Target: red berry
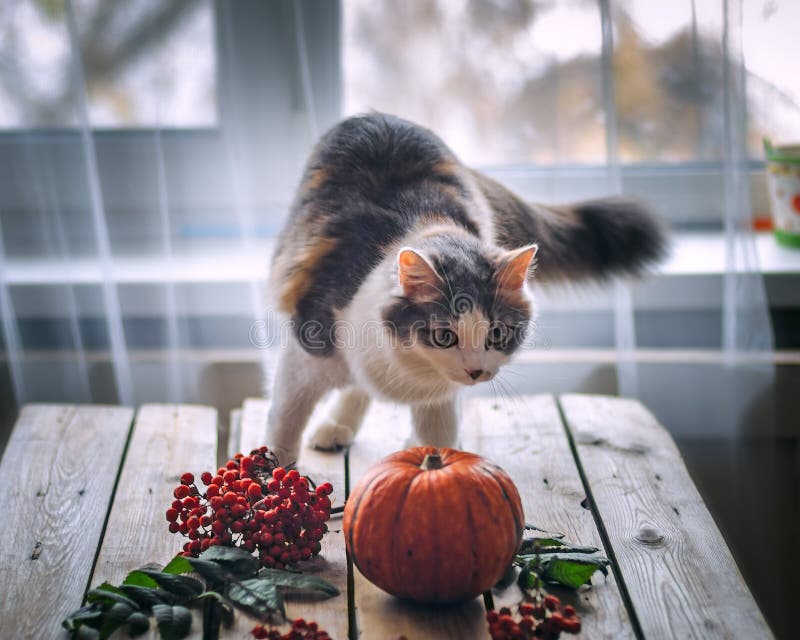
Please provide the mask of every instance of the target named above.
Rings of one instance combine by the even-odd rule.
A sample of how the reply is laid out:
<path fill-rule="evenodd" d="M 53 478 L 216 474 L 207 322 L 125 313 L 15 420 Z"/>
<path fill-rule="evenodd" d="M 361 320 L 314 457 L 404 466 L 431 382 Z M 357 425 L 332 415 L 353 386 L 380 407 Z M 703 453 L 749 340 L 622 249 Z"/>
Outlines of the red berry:
<path fill-rule="evenodd" d="M 238 469 L 239 466 L 237 462 L 233 460 L 229 460 L 226 464 L 225 468 L 228 470 L 234 470 Z"/>
<path fill-rule="evenodd" d="M 285 468 L 281 467 L 278 467 L 274 469 L 272 473 L 272 477 L 277 481 L 279 481 L 283 479 L 287 473 Z"/>
<path fill-rule="evenodd" d="M 562 623 L 562 630 L 568 633 L 576 634 L 580 633 L 581 629 L 581 624 L 580 620 L 575 618 L 567 619 Z"/>
<path fill-rule="evenodd" d="M 201 480 L 205 485 L 209 485 L 211 484 L 213 480 L 213 476 L 210 472 L 206 471 L 201 474 Z"/>
<path fill-rule="evenodd" d="M 191 473 L 187 472 L 187 473 L 182 474 L 180 478 L 181 483 L 185 485 L 189 485 L 194 483 L 194 475 Z"/>
<path fill-rule="evenodd" d="M 220 491 L 219 486 L 220 485 L 214 484 L 210 484 L 207 489 L 206 493 L 206 497 L 211 498 L 215 496 L 218 496 Z"/>
<path fill-rule="evenodd" d="M 565 617 L 570 618 L 575 616 L 576 612 L 575 608 L 571 605 L 566 605 L 563 609 L 563 613 Z"/>
<path fill-rule="evenodd" d="M 175 488 L 173 493 L 176 499 L 180 499 L 184 498 L 188 496 L 190 492 L 189 487 L 185 485 L 180 485 Z"/>
<path fill-rule="evenodd" d="M 269 634 L 266 628 L 262 625 L 258 624 L 250 632 L 253 637 L 259 639 L 264 639 L 268 638 Z"/>
<path fill-rule="evenodd" d="M 176 522 L 171 522 L 169 525 L 169 531 L 172 533 L 176 533 L 180 530 L 180 525 Z"/>
<path fill-rule="evenodd" d="M 256 483 L 251 483 L 247 488 L 247 496 L 252 499 L 259 499 L 262 495 L 262 491 L 260 486 Z"/>
<path fill-rule="evenodd" d="M 558 608 L 560 604 L 560 600 L 555 596 L 549 595 L 544 598 L 544 607 L 550 611 L 554 611 Z"/>
<path fill-rule="evenodd" d="M 178 510 L 174 508 L 171 508 L 166 510 L 166 518 L 168 522 L 175 522 L 177 519 L 179 514 Z"/>

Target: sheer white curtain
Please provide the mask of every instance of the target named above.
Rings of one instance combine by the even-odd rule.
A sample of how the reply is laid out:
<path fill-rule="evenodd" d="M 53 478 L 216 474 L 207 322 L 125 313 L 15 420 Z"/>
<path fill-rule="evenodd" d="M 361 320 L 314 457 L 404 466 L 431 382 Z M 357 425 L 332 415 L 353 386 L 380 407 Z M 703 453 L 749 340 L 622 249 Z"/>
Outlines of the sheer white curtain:
<path fill-rule="evenodd" d="M 272 238 L 282 222 L 303 161 L 320 130 L 339 118 L 337 2 L 199 2 L 137 0 L 128 14 L 93 0 L 53 2 L 52 12 L 27 0 L 14 0 L 0 14 L 0 27 L 25 31 L 20 47 L 5 49 L 0 98 L 0 148 L 3 171 L 0 200 L 0 294 L 4 414 L 32 401 L 117 402 L 132 405 L 150 401 L 217 402 L 221 393 L 233 397 L 243 376 L 248 378 L 237 399 L 260 391 L 258 334 L 251 334 L 265 314 L 264 280 Z M 138 29 L 129 46 L 138 51 L 109 78 L 91 52 L 106 39 L 124 40 Z M 15 76 L 32 85 L 52 84 L 67 87 L 63 96 L 33 96 L 31 110 L 12 94 Z M 197 89 L 170 86 L 172 72 L 198 75 L 215 93 L 210 98 Z M 208 372 L 219 361 L 229 365 L 255 363 L 233 383 Z M 180 68 L 195 47 L 197 57 L 214 56 L 211 68 Z M 44 61 L 27 62 L 27 46 L 44 48 Z M 180 113 L 178 102 L 208 100 L 213 106 L 191 104 Z M 154 20 L 161 10 L 173 21 L 170 28 Z"/>

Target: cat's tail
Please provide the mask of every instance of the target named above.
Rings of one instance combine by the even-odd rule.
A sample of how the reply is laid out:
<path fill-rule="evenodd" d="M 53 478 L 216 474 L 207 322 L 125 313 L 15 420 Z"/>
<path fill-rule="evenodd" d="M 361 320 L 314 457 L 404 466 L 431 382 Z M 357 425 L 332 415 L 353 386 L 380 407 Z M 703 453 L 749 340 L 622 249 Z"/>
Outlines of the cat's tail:
<path fill-rule="evenodd" d="M 499 183 L 476 171 L 471 171 L 476 183 L 493 211 L 496 241 L 501 247 L 512 249 L 534 242 L 538 243 L 536 281 L 581 280 L 602 280 L 619 275 L 641 275 L 651 266 L 665 257 L 668 250 L 668 237 L 665 225 L 639 201 L 622 198 L 612 198 L 593 200 L 558 206 L 547 206 L 525 202 Z"/>

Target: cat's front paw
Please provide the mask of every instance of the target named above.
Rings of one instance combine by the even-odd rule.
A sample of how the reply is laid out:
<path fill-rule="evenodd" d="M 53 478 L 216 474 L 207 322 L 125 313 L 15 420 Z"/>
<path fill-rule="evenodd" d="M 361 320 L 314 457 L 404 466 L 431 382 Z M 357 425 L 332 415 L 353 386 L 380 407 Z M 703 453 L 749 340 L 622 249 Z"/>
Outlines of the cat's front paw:
<path fill-rule="evenodd" d="M 354 433 L 352 429 L 346 425 L 330 420 L 326 420 L 317 427 L 309 439 L 309 443 L 313 448 L 325 451 L 336 451 L 348 446 L 353 442 L 354 437 Z"/>

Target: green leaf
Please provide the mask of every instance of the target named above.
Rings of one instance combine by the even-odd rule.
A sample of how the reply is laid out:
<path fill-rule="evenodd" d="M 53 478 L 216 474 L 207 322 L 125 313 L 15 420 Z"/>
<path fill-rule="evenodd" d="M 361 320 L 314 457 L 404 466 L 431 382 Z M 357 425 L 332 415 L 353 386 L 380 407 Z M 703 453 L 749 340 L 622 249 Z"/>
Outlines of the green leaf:
<path fill-rule="evenodd" d="M 81 626 L 73 635 L 74 640 L 99 640 L 100 636 L 100 632 L 96 629 L 89 627 L 85 626 Z"/>
<path fill-rule="evenodd" d="M 537 574 L 528 567 L 523 567 L 520 572 L 517 581 L 518 586 L 524 591 L 527 591 L 535 589 L 540 586 L 540 580 Z"/>
<path fill-rule="evenodd" d="M 555 554 L 542 557 L 540 565 L 540 577 L 547 582 L 555 583 L 575 589 L 588 582 L 593 574 L 598 570 L 607 575 L 606 566 L 611 563 L 608 559 L 598 556 L 591 556 L 579 554 Z"/>
<path fill-rule="evenodd" d="M 71 632 L 76 632 L 82 626 L 88 624 L 95 626 L 95 624 L 99 626 L 103 613 L 102 609 L 97 605 L 84 606 L 75 611 L 62 621 L 62 627 Z"/>
<path fill-rule="evenodd" d="M 211 583 L 221 582 L 246 576 L 241 576 L 228 572 L 224 565 L 220 563 L 199 558 L 190 558 L 189 562 L 192 569 L 201 575 L 205 579 Z M 248 573 L 247 576 L 253 575 Z"/>
<path fill-rule="evenodd" d="M 234 610 L 232 604 L 223 595 L 216 591 L 207 591 L 195 598 L 194 603 L 202 603 L 207 600 L 213 600 L 219 606 L 222 618 L 222 620 L 226 627 L 230 628 L 234 622 Z"/>
<path fill-rule="evenodd" d="M 528 555 L 549 553 L 562 550 L 575 553 L 581 553 L 592 554 L 598 551 L 597 547 L 575 545 L 557 538 L 547 537 L 542 538 L 529 538 L 522 541 L 518 554 L 522 556 Z"/>
<path fill-rule="evenodd" d="M 141 569 L 139 572 L 150 578 L 158 586 L 171 593 L 179 598 L 191 598 L 198 595 L 204 591 L 204 585 L 196 579 L 187 576 L 171 574 L 153 570 L 145 569 Z"/>
<path fill-rule="evenodd" d="M 105 583 L 97 588 L 89 591 L 86 598 L 88 602 L 96 602 L 109 607 L 113 606 L 116 603 L 125 604 L 135 611 L 140 609 L 138 603 L 128 597 L 108 583 Z"/>
<path fill-rule="evenodd" d="M 210 547 L 200 555 L 200 559 L 215 562 L 222 566 L 226 571 L 240 578 L 253 576 L 257 573 L 259 565 L 258 559 L 248 552 L 239 548 L 216 545 Z"/>
<path fill-rule="evenodd" d="M 171 593 L 159 588 L 150 588 L 133 585 L 122 585 L 119 589 L 127 596 L 139 604 L 144 610 L 150 610 L 155 604 L 175 604 L 175 598 Z"/>
<path fill-rule="evenodd" d="M 124 625 L 131 615 L 138 609 L 138 605 L 134 605 L 136 609 L 123 602 L 115 602 L 104 614 L 103 623 L 99 631 L 99 638 L 102 640 L 109 637 L 119 628 Z"/>
<path fill-rule="evenodd" d="M 191 611 L 183 606 L 155 605 L 153 608 L 153 612 L 156 618 L 160 635 L 163 640 L 179 640 L 188 636 L 191 631 L 192 619 Z"/>
<path fill-rule="evenodd" d="M 260 578 L 253 578 L 229 584 L 226 594 L 235 607 L 243 609 L 260 620 L 265 620 L 271 615 L 277 612 L 285 619 L 285 611 L 283 598 L 276 584 L 268 580 Z"/>
<path fill-rule="evenodd" d="M 536 526 L 530 523 L 525 523 L 524 528 L 530 531 L 537 531 L 546 534 L 548 537 L 553 538 L 560 539 L 564 537 L 563 533 L 554 532 L 543 529 Z"/>
<path fill-rule="evenodd" d="M 128 574 L 128 575 L 123 582 L 123 585 L 130 585 L 154 589 L 158 588 L 158 583 L 141 570 L 135 570 Z"/>
<path fill-rule="evenodd" d="M 188 558 L 185 557 L 179 554 L 172 559 L 162 570 L 163 573 L 176 574 L 183 574 L 192 572 L 194 570 Z"/>
<path fill-rule="evenodd" d="M 135 612 L 127 619 L 127 632 L 132 638 L 146 633 L 149 629 L 150 625 L 148 616 L 140 612 Z"/>
<path fill-rule="evenodd" d="M 259 578 L 268 580 L 276 586 L 301 590 L 320 592 L 330 597 L 338 595 L 339 591 L 334 585 L 323 579 L 313 575 L 292 572 L 275 569 L 264 568 L 259 573 Z"/>

